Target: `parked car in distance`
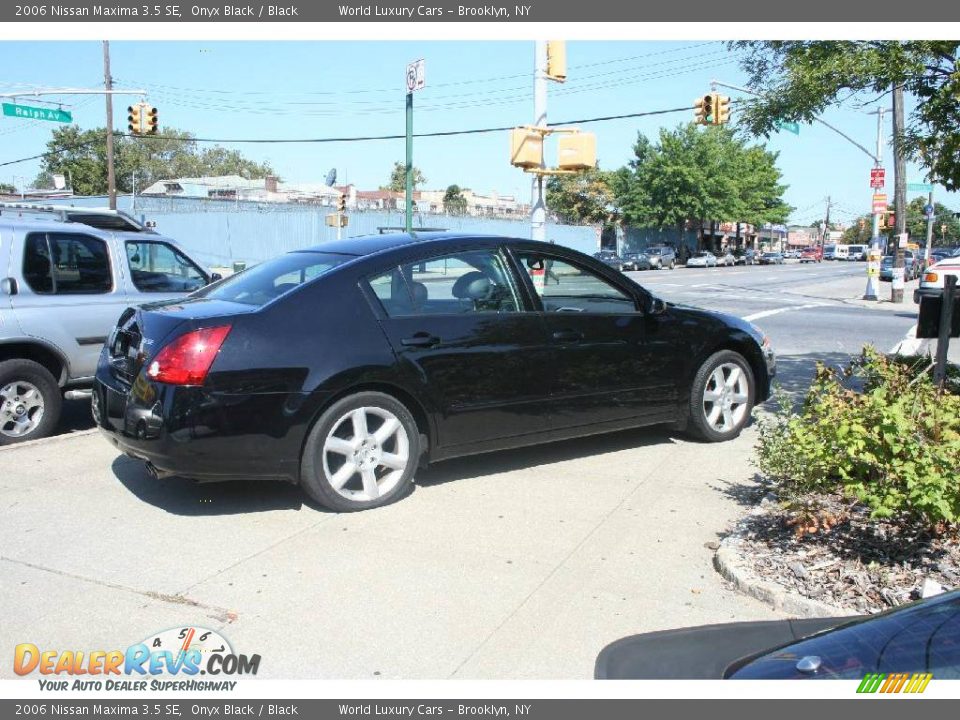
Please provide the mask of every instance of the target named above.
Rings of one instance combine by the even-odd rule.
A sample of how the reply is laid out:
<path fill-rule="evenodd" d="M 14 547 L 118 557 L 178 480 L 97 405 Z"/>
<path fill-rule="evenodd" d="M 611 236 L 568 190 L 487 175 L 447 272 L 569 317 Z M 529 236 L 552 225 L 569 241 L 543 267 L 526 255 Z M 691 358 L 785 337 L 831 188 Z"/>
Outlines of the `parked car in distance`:
<path fill-rule="evenodd" d="M 853 617 L 813 618 L 731 623 L 653 632 L 623 638 L 602 649 L 595 664 L 596 679 L 667 679 L 676 680 L 735 679 L 841 679 L 862 681 L 867 674 L 931 674 L 936 681 L 960 679 L 960 591 L 953 591 L 898 607 L 876 615 Z"/>
<path fill-rule="evenodd" d="M 865 261 L 867 258 L 867 251 L 869 247 L 868 245 L 858 244 L 848 245 L 847 260 L 850 261 Z"/>
<path fill-rule="evenodd" d="M 784 264 L 784 259 L 782 254 L 778 252 L 764 252 L 760 258 L 760 264 Z"/>
<path fill-rule="evenodd" d="M 910 281 L 919 277 L 921 270 L 921 265 L 916 259 L 913 251 L 904 250 L 904 281 Z M 892 281 L 895 258 L 893 255 L 886 255 L 881 259 L 880 276 L 880 281 Z"/>
<path fill-rule="evenodd" d="M 624 254 L 619 268 L 623 271 L 633 271 L 650 270 L 652 266 L 646 255 L 638 252 Z"/>
<path fill-rule="evenodd" d="M 756 327 L 737 317 L 665 303 L 615 269 L 570 248 L 527 240 L 427 232 L 354 237 L 279 256 L 178 301 L 149 304 L 123 312 L 99 360 L 93 402 L 95 422 L 114 446 L 143 461 L 156 477 L 174 475 L 202 480 L 271 479 L 299 483 L 313 500 L 336 511 L 362 510 L 390 503 L 410 492 L 415 469 L 425 462 L 657 423 L 672 423 L 710 442 L 735 438 L 749 419 L 751 406 L 767 398 L 776 363 L 768 341 Z"/>
<path fill-rule="evenodd" d="M 616 252 L 610 251 L 602 251 L 595 253 L 593 257 L 605 264 L 619 270 L 623 264 L 623 260 Z"/>
<path fill-rule="evenodd" d="M 0 356 L 0 446 L 43 437 L 57 429 L 64 397 L 89 396 L 100 350 L 121 312 L 130 304 L 182 297 L 215 279 L 170 238 L 163 237 L 123 213 L 110 210 L 0 202 Z"/>
<path fill-rule="evenodd" d="M 800 259 L 800 250 L 789 250 L 783 253 L 784 259 Z"/>
<path fill-rule="evenodd" d="M 828 244 L 823 246 L 823 260 L 843 260 L 847 259 L 849 252 L 849 247 L 845 244 Z"/>
<path fill-rule="evenodd" d="M 946 277 L 950 275 L 956 276 L 958 284 L 960 284 L 960 255 L 956 255 L 945 258 L 926 268 L 922 272 L 918 286 L 914 293 L 914 302 L 919 303 L 923 296 L 930 296 L 934 297 L 942 295 Z"/>
<path fill-rule="evenodd" d="M 653 269 L 662 269 L 667 268 L 673 270 L 676 266 L 676 252 L 672 247 L 666 246 L 653 246 L 646 249 L 645 254 Z"/>
<path fill-rule="evenodd" d="M 720 266 L 732 267 L 736 265 L 736 259 L 732 252 L 727 251 L 717 258 L 717 265 Z"/>
<path fill-rule="evenodd" d="M 755 250 L 751 249 L 748 249 L 735 256 L 736 264 L 749 265 L 758 264 L 758 256 Z"/>
<path fill-rule="evenodd" d="M 696 267 L 717 267 L 717 257 L 712 253 L 708 251 L 702 251 L 695 254 L 687 260 L 685 266 L 689 268 Z"/>
<path fill-rule="evenodd" d="M 822 246 L 810 246 L 801 250 L 799 259 L 801 264 L 806 263 L 814 263 L 812 262 L 820 263 L 823 259 L 823 250 Z"/>

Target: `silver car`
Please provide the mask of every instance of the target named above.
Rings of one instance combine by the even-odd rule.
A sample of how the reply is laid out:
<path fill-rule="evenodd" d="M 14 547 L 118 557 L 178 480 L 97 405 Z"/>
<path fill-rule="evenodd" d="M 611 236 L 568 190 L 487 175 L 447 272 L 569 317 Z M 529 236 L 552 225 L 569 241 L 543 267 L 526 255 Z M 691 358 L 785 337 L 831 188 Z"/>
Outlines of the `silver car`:
<path fill-rule="evenodd" d="M 712 253 L 708 251 L 702 251 L 688 259 L 686 263 L 686 267 L 717 267 L 717 257 Z"/>
<path fill-rule="evenodd" d="M 123 213 L 110 210 L 0 203 L 0 446 L 49 435 L 58 425 L 63 396 L 78 397 L 89 393 L 101 349 L 122 311 L 130 305 L 179 297 L 198 289 L 215 279 L 171 239 L 163 237 Z"/>

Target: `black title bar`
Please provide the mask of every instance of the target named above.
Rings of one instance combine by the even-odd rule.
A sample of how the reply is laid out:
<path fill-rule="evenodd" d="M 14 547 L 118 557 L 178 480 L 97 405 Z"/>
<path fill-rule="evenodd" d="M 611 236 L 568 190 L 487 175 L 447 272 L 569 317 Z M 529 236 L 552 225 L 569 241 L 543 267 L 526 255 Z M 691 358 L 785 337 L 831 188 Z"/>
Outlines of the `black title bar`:
<path fill-rule="evenodd" d="M 150 2 L 71 0 L 27 0 L 0 7 L 0 22 L 418 22 L 527 23 L 550 22 L 778 22 L 914 22 L 926 20 L 914 5 L 890 0 L 806 0 L 802 2 L 772 2 L 768 0 L 687 0 L 681 3 L 657 2 L 625 2 L 621 0 L 529 0 L 516 4 L 432 1 L 421 4 L 398 2 L 376 3 L 293 0 L 267 4 L 205 0 Z M 960 2 L 931 6 L 937 24 L 960 21 Z M 725 37 L 732 33 L 725 28 L 721 34 Z"/>

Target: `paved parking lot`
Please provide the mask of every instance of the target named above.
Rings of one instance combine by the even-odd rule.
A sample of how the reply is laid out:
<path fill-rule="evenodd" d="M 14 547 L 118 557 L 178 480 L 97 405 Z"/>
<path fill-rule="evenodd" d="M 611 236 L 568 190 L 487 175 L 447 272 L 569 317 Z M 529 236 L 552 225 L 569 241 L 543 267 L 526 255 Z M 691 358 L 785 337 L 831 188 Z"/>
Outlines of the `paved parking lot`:
<path fill-rule="evenodd" d="M 49 648 L 125 647 L 163 629 L 194 623 L 221 630 L 240 652 L 262 654 L 261 676 L 344 678 L 589 678 L 597 652 L 607 643 L 627 634 L 685 625 L 776 617 L 765 605 L 729 590 L 712 568 L 712 551 L 707 547 L 743 509 L 738 505 L 750 476 L 751 431 L 721 449 L 677 439 L 658 429 L 616 434 L 440 464 L 419 474 L 416 492 L 399 504 L 361 514 L 337 515 L 306 505 L 297 487 L 273 484 L 194 484 L 186 480 L 153 481 L 139 463 L 121 456 L 96 433 L 80 433 L 1 450 L 0 603 L 0 648 L 27 641 Z M 0 655 L 0 677 L 11 677 L 11 655 Z"/>

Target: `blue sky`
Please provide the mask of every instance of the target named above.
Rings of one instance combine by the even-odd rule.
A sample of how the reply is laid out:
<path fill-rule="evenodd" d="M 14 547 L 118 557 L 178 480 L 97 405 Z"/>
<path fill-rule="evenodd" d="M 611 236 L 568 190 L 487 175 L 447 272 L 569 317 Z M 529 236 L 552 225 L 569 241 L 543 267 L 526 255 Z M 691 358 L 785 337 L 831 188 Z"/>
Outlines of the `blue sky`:
<path fill-rule="evenodd" d="M 404 71 L 407 61 L 425 57 L 427 87 L 415 97 L 415 132 L 423 132 L 517 125 L 532 122 L 533 42 L 379 42 L 167 42 L 111 42 L 112 71 L 116 86 L 147 89 L 149 101 L 159 109 L 161 122 L 209 138 L 305 138 L 397 134 L 404 132 Z M 735 57 L 721 42 L 571 41 L 567 43 L 568 83 L 550 85 L 548 119 L 553 122 L 681 107 L 708 90 L 712 78 L 738 85 L 746 84 Z M 799 136 L 784 132 L 768 140 L 768 147 L 780 153 L 779 165 L 789 186 L 785 199 L 796 209 L 790 221 L 806 223 L 822 217 L 828 194 L 835 204 L 831 219 L 848 220 L 870 209 L 869 157 L 822 125 L 802 126 Z M 416 139 L 415 164 L 425 172 L 430 190 L 455 183 L 477 190 L 529 196 L 529 177 L 509 166 L 507 133 Z M 286 181 L 321 181 L 330 168 L 337 167 L 339 178 L 366 190 L 384 184 L 393 162 L 404 158 L 403 140 L 354 143 L 231 145 L 255 160 L 268 160 Z M 27 86 L 102 87 L 102 54 L 100 42 L 0 42 L 0 93 Z M 628 161 L 637 131 L 655 137 L 660 128 L 688 121 L 691 113 L 594 123 L 582 127 L 596 133 L 601 168 L 615 168 Z M 43 152 L 53 123 L 0 117 L 0 163 Z M 868 148 L 875 147 L 876 119 L 849 101 L 823 117 Z M 105 121 L 103 96 L 64 96 L 81 128 L 100 126 Z M 0 167 L 0 181 L 22 183 L 20 175 L 32 179 L 39 169 L 38 160 Z M 125 130 L 127 97 L 115 101 L 115 127 Z M 960 203 L 938 187 L 935 199 L 954 208 Z M 892 164 L 887 146 L 888 194 L 892 196 Z M 918 169 L 910 167 L 909 181 L 923 182 Z"/>

